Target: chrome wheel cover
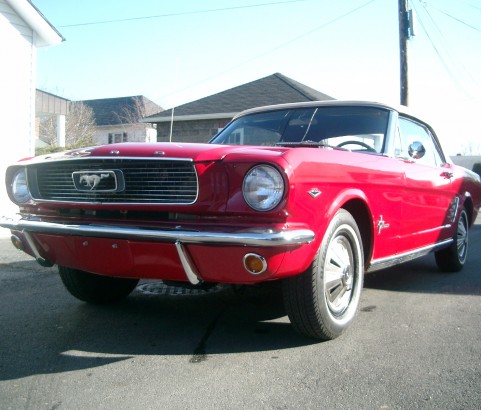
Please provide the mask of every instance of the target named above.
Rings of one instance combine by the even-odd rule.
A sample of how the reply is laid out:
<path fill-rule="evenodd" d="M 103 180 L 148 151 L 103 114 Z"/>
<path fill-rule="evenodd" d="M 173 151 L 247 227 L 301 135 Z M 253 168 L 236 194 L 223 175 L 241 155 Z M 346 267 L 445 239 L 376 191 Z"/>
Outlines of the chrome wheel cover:
<path fill-rule="evenodd" d="M 324 266 L 324 292 L 328 308 L 333 316 L 338 317 L 342 315 L 348 308 L 351 302 L 354 288 L 356 285 L 356 258 L 353 251 L 353 247 L 347 235 L 343 233 L 338 233 L 329 244 L 326 255 Z"/>
<path fill-rule="evenodd" d="M 468 243 L 468 226 L 467 217 L 464 211 L 460 216 L 457 227 L 457 231 L 456 240 L 457 251 L 460 262 L 464 263 L 467 255 Z"/>

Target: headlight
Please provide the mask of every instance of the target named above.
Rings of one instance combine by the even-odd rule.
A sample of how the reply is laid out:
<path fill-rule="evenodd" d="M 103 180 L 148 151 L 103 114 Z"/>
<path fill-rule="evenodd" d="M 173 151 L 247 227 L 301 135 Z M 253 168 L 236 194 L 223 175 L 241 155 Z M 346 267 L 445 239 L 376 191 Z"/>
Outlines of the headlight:
<path fill-rule="evenodd" d="M 24 167 L 16 172 L 13 178 L 12 183 L 12 195 L 16 202 L 21 203 L 25 203 L 31 199 L 30 191 L 29 193 L 27 182 L 26 173 Z"/>
<path fill-rule="evenodd" d="M 245 199 L 249 206 L 258 211 L 269 211 L 278 205 L 282 198 L 284 193 L 284 181 L 279 171 L 277 171 L 274 167 L 265 165 L 261 165 L 251 168 L 244 178 L 243 187 L 243 194 Z"/>

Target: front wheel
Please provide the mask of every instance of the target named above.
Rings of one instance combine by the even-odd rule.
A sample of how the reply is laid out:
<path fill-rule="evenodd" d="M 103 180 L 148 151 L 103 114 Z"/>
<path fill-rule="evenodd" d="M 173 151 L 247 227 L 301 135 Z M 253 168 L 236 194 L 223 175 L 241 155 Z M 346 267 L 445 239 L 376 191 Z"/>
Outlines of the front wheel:
<path fill-rule="evenodd" d="M 457 272 L 461 271 L 466 261 L 468 249 L 468 234 L 469 226 L 467 214 L 465 208 L 463 208 L 459 217 L 456 231 L 453 236 L 453 241 L 451 247 L 435 252 L 435 259 L 439 269 L 444 272 Z"/>
<path fill-rule="evenodd" d="M 320 247 L 310 267 L 302 274 L 288 278 L 283 281 L 283 294 L 286 311 L 295 330 L 308 337 L 324 340 L 330 340 L 340 336 L 350 324 L 355 316 L 359 307 L 364 273 L 363 251 L 360 232 L 352 215 L 344 209 L 340 209 L 330 223 Z"/>
<path fill-rule="evenodd" d="M 98 275 L 75 269 L 59 266 L 59 274 L 64 285 L 71 295 L 82 301 L 94 304 L 102 304 L 114 302 L 122 299 L 128 296 L 135 288 L 140 280 L 134 279 L 117 278 Z"/>

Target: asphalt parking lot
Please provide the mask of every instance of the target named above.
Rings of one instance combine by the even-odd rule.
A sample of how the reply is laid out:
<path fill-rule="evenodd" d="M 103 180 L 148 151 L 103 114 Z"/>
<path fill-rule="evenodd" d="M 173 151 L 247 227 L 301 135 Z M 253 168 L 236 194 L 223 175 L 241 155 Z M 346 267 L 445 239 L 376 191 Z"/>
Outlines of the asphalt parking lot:
<path fill-rule="evenodd" d="M 321 343 L 298 336 L 290 327 L 277 287 L 229 289 L 216 288 L 208 292 L 186 292 L 157 283 L 143 282 L 128 299 L 115 305 L 96 307 L 79 302 L 64 291 L 55 268 L 44 268 L 14 248 L 6 237 L 0 238 L 0 409 L 369 409 L 479 409 L 481 400 L 481 223 L 480 218 L 471 231 L 468 262 L 463 272 L 456 274 L 438 273 L 432 256 L 366 276 L 361 308 L 353 326 L 337 340 Z"/>

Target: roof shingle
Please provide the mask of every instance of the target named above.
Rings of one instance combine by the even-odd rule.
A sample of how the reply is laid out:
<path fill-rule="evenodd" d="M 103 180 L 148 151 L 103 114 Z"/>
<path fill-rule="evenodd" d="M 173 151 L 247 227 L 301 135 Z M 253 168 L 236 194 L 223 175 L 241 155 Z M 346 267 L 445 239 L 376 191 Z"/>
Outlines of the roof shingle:
<path fill-rule="evenodd" d="M 333 100 L 334 98 L 327 95 L 291 79 L 279 73 L 275 74 L 253 81 L 201 99 L 175 107 L 175 117 L 195 115 L 229 113 L 237 113 L 250 108 L 261 106 L 294 102 L 302 102 L 322 100 Z M 154 119 L 172 116 L 172 108 L 146 118 Z"/>
<path fill-rule="evenodd" d="M 79 102 L 81 102 L 89 107 L 93 110 L 96 123 L 97 126 L 116 125 L 130 123 L 138 123 L 142 118 L 142 113 L 146 113 L 143 115 L 149 115 L 163 109 L 160 106 L 143 96 L 130 96 L 128 97 L 108 98 L 104 99 L 84 100 Z"/>

